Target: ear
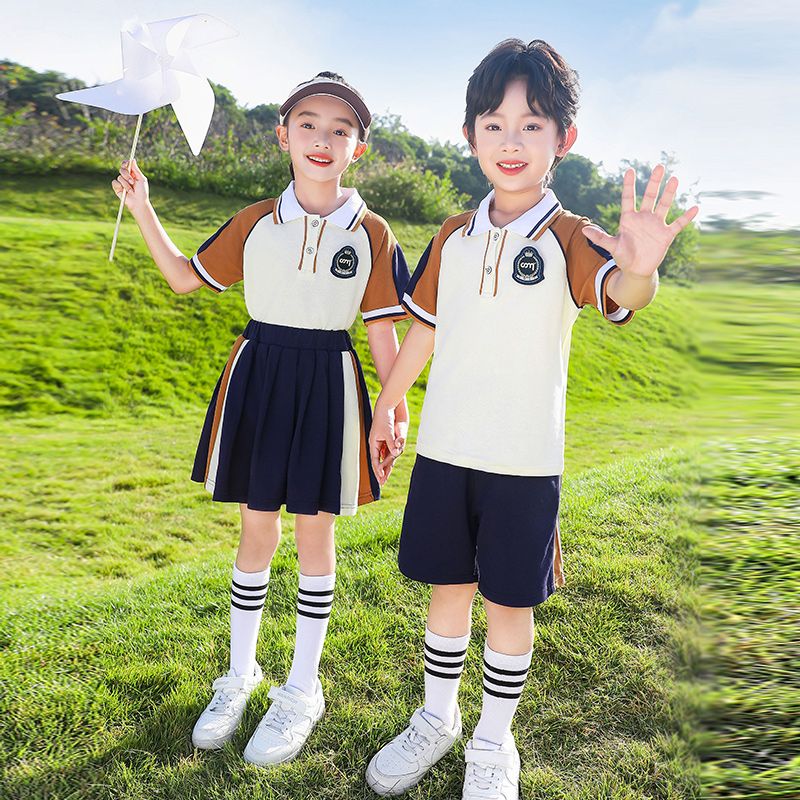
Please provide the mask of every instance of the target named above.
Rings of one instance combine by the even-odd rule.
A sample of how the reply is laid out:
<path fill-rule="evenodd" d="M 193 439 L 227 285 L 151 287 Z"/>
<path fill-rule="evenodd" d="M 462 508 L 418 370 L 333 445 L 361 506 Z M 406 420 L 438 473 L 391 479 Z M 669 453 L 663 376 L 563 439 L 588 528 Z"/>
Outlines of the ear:
<path fill-rule="evenodd" d="M 578 131 L 576 126 L 573 125 L 568 128 L 555 154 L 559 157 L 564 157 L 572 147 L 577 139 Z"/>
<path fill-rule="evenodd" d="M 278 139 L 279 146 L 282 151 L 287 152 L 289 151 L 288 134 L 288 128 L 284 125 L 277 125 L 275 128 L 275 132 Z"/>
<path fill-rule="evenodd" d="M 365 153 L 368 148 L 368 143 L 364 142 L 359 142 L 354 151 L 352 162 L 356 161 Z"/>
<path fill-rule="evenodd" d="M 477 155 L 476 148 L 470 140 L 468 129 L 465 124 L 462 128 L 462 132 L 464 137 L 468 143 L 471 151 L 472 155 Z"/>

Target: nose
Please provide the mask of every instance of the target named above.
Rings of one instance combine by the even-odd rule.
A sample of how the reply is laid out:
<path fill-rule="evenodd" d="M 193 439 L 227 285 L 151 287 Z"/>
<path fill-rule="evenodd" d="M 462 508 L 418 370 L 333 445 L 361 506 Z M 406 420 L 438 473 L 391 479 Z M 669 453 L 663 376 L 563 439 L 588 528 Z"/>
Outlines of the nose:
<path fill-rule="evenodd" d="M 317 146 L 326 149 L 330 149 L 329 135 L 321 130 L 317 130 L 317 134 L 315 138 L 315 146 Z"/>
<path fill-rule="evenodd" d="M 503 152 L 508 153 L 518 152 L 523 148 L 520 140 L 515 131 L 508 131 L 501 148 Z"/>

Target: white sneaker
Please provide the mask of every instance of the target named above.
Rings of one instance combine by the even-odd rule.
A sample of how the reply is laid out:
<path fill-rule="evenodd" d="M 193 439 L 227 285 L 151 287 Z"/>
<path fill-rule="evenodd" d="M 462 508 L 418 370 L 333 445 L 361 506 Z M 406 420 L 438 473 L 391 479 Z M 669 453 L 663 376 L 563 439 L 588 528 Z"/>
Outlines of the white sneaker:
<path fill-rule="evenodd" d="M 224 676 L 217 678 L 212 685 L 214 696 L 195 724 L 192 734 L 192 742 L 194 747 L 202 749 L 219 749 L 232 738 L 242 718 L 247 700 L 263 678 L 260 666 L 256 664 L 253 676 L 238 676 L 231 670 Z"/>
<path fill-rule="evenodd" d="M 408 727 L 400 734 L 374 755 L 366 770 L 366 780 L 371 789 L 379 795 L 398 795 L 407 791 L 418 783 L 433 765 L 441 759 L 452 747 L 461 734 L 462 728 L 460 712 L 457 706 L 455 721 L 451 727 L 429 715 L 423 715 L 422 708 L 417 709 L 412 716 Z"/>
<path fill-rule="evenodd" d="M 513 738 L 510 734 L 499 749 L 481 749 L 474 747 L 474 739 L 468 742 L 465 749 L 466 770 L 462 795 L 462 800 L 519 800 L 520 758 Z"/>
<path fill-rule="evenodd" d="M 278 764 L 288 761 L 295 757 L 306 741 L 317 722 L 324 713 L 325 705 L 321 684 L 317 679 L 315 695 L 311 697 L 287 686 L 272 687 L 267 695 L 273 702 L 246 746 L 244 753 L 245 761 L 262 766 Z"/>

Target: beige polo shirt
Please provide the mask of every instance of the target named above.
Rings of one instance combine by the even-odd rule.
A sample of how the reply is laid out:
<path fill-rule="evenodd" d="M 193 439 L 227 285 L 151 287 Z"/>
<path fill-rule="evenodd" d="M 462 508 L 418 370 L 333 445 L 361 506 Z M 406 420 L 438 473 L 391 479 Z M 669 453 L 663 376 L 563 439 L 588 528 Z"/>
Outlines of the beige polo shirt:
<path fill-rule="evenodd" d="M 618 268 L 609 253 L 591 244 L 580 231 L 590 221 L 564 210 L 550 189 L 536 205 L 503 228 L 493 226 L 488 215 L 493 192 L 483 200 L 477 210 L 450 217 L 432 239 L 410 281 L 402 302 L 415 319 L 435 329 L 435 346 L 418 433 L 417 452 L 432 459 L 495 473 L 519 475 L 554 475 L 563 473 L 565 405 L 571 330 L 583 306 L 592 305 L 614 324 L 626 324 L 634 313 L 617 305 L 607 295 L 608 279 Z"/>
<path fill-rule="evenodd" d="M 370 211 L 355 189 L 350 189 L 345 203 L 326 217 L 307 213 L 298 202 L 292 181 L 279 198 L 262 200 L 238 212 L 197 249 L 189 262 L 198 276 L 212 290 L 220 292 L 243 279 L 245 302 L 250 316 L 257 321 L 309 329 L 346 330 L 352 325 L 359 309 L 366 324 L 382 319 L 398 320 L 408 316 L 400 303 L 408 278 L 408 271 L 403 253 L 385 220 Z"/>

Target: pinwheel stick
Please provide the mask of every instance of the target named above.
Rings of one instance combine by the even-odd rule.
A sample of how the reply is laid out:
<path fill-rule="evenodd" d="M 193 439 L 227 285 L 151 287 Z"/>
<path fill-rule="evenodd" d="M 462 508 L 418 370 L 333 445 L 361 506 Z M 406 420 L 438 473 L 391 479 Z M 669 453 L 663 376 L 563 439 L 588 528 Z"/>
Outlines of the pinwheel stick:
<path fill-rule="evenodd" d="M 114 254 L 126 198 L 127 189 L 123 189 L 119 208 L 112 242 L 109 257 L 109 261 L 113 261 Z M 130 164 L 134 157 L 140 131 L 143 114 L 139 114 L 136 127 L 131 150 L 128 162 Z"/>

